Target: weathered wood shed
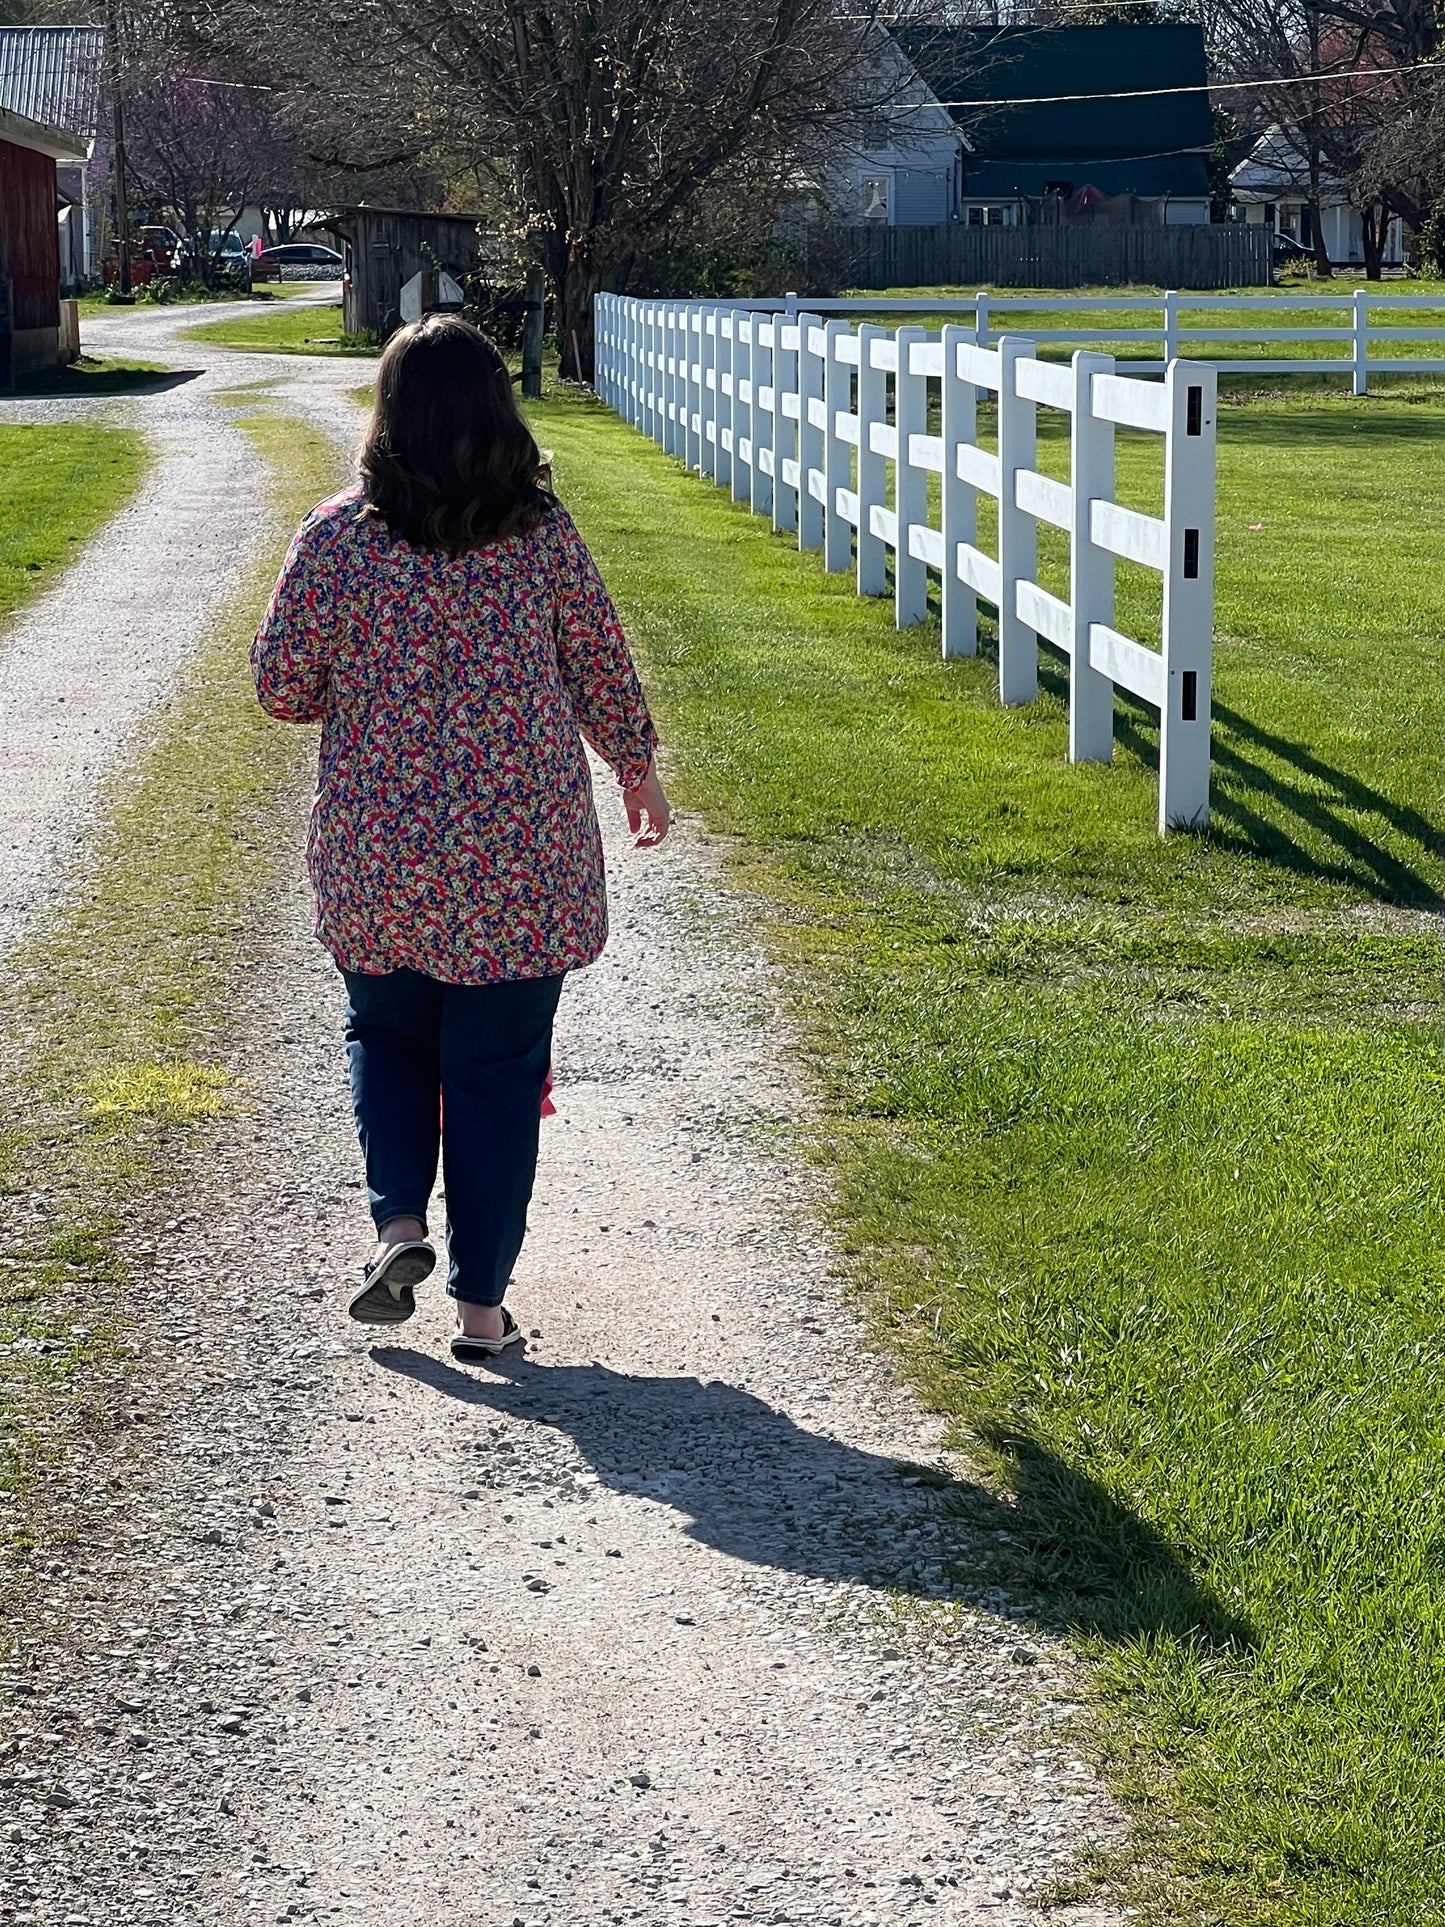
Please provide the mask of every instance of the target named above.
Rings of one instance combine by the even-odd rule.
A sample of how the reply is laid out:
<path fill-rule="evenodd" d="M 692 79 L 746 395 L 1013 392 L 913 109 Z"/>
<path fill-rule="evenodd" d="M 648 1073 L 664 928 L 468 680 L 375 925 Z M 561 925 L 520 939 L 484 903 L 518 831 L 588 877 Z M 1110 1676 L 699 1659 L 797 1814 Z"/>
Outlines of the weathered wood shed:
<path fill-rule="evenodd" d="M 399 297 L 403 285 L 417 273 L 440 267 L 464 284 L 478 259 L 478 217 L 474 215 L 436 214 L 361 204 L 335 213 L 316 225 L 335 236 L 344 250 L 343 327 L 350 334 L 370 329 L 384 340 L 400 325 Z"/>

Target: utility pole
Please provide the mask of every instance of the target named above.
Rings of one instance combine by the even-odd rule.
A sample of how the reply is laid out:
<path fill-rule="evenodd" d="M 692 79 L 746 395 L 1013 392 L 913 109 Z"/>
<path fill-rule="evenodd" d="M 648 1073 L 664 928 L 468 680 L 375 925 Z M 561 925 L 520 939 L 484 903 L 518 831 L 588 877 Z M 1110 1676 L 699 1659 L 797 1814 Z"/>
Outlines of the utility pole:
<path fill-rule="evenodd" d="M 116 14 L 115 0 L 106 0 L 106 25 L 112 112 L 113 161 L 118 253 L 118 285 L 123 296 L 133 292 L 124 117 L 122 97 L 122 65 Z"/>

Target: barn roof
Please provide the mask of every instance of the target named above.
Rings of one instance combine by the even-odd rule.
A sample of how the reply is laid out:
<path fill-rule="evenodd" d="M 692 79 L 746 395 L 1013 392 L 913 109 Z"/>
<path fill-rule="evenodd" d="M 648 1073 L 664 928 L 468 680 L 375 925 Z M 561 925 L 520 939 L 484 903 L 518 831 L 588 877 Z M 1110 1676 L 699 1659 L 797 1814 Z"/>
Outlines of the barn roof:
<path fill-rule="evenodd" d="M 98 128 L 105 34 L 96 27 L 0 27 L 0 108 L 28 121 L 86 139 L 94 138 Z"/>
<path fill-rule="evenodd" d="M 899 43 L 934 93 L 965 128 L 986 174 L 1017 176 L 1023 192 L 1039 192 L 1046 178 L 1064 177 L 1141 194 L 1207 191 L 1201 157 L 1213 139 L 1203 35 L 1197 23 L 1164 25 L 1116 24 L 1071 27 L 911 28 L 898 33 Z M 970 180 L 981 168 L 965 163 Z"/>

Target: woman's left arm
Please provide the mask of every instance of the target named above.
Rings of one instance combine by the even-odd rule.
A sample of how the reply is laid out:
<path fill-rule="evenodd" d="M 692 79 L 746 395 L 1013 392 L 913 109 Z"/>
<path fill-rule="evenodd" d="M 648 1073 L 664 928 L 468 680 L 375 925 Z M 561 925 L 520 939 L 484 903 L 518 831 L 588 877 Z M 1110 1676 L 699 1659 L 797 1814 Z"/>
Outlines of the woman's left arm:
<path fill-rule="evenodd" d="M 294 537 L 251 651 L 251 666 L 260 705 L 277 720 L 301 723 L 319 722 L 324 712 L 335 636 L 340 616 L 339 588 L 313 525 L 308 520 Z"/>

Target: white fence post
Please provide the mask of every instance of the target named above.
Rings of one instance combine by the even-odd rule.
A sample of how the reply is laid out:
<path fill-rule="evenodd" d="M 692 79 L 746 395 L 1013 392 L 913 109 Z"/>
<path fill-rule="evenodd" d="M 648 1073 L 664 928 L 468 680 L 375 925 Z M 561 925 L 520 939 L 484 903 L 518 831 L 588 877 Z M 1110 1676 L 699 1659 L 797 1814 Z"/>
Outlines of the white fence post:
<path fill-rule="evenodd" d="M 1178 358 L 1179 334 L 1179 296 L 1177 291 L 1169 290 L 1163 294 L 1163 356 L 1166 366 Z"/>
<path fill-rule="evenodd" d="M 1168 543 L 1163 602 L 1164 701 L 1161 705 L 1159 829 L 1204 826 L 1209 813 L 1216 394 L 1215 371 L 1196 364 L 1177 363 L 1168 370 L 1164 522 Z"/>
<path fill-rule="evenodd" d="M 988 347 L 990 339 L 989 319 L 990 315 L 990 298 L 987 292 L 979 291 L 975 297 L 975 337 L 979 347 Z"/>
<path fill-rule="evenodd" d="M 895 380 L 895 420 L 898 448 L 895 470 L 894 501 L 897 527 L 894 563 L 896 625 L 901 628 L 924 621 L 927 614 L 927 565 L 910 550 L 910 526 L 927 523 L 927 470 L 913 464 L 909 437 L 927 434 L 928 377 L 910 368 L 912 346 L 928 341 L 927 331 L 920 327 L 902 327 L 896 333 L 898 368 Z"/>
<path fill-rule="evenodd" d="M 837 432 L 837 415 L 851 412 L 851 368 L 838 357 L 839 341 L 850 332 L 847 322 L 831 321 L 826 324 L 824 468 L 824 564 L 826 572 L 843 573 L 850 569 L 853 560 L 851 526 L 838 510 L 837 489 L 848 487 L 851 479 L 849 446 Z"/>
<path fill-rule="evenodd" d="M 1072 356 L 1073 398 L 1071 470 L 1070 599 L 1072 614 L 1072 648 L 1069 719 L 1069 757 L 1071 762 L 1113 760 L 1114 684 L 1110 676 L 1093 667 L 1090 655 L 1090 624 L 1113 625 L 1115 570 L 1113 554 L 1092 542 L 1091 502 L 1113 500 L 1115 479 L 1115 431 L 1113 423 L 1096 416 L 1093 407 L 1093 377 L 1113 373 L 1113 356 L 1079 351 Z"/>
<path fill-rule="evenodd" d="M 735 501 L 751 502 L 751 396 L 752 332 L 750 315 L 743 310 L 733 310 L 732 401 L 732 448 L 731 493 Z"/>
<path fill-rule="evenodd" d="M 1352 299 L 1353 338 L 1353 392 L 1357 397 L 1368 394 L 1369 304 L 1369 290 L 1355 289 Z"/>
<path fill-rule="evenodd" d="M 1017 584 L 1034 580 L 1037 568 L 1037 530 L 1034 518 L 1017 505 L 1017 471 L 1035 466 L 1037 445 L 1036 403 L 1018 393 L 1016 375 L 1017 363 L 1035 357 L 1035 343 L 1028 338 L 1005 336 L 999 341 L 998 448 L 1000 497 L 998 507 L 998 555 L 1000 574 L 1000 595 L 998 611 L 999 698 L 1006 707 L 1034 700 L 1038 687 L 1038 638 L 1017 614 Z"/>
<path fill-rule="evenodd" d="M 945 658 L 973 656 L 977 648 L 977 592 L 958 575 L 958 550 L 960 543 L 977 543 L 977 492 L 957 474 L 959 446 L 977 444 L 977 390 L 959 375 L 958 347 L 975 342 L 975 331 L 959 326 L 945 326 L 942 333 L 941 436 L 943 444 L 941 523 L 944 553 L 941 593 L 942 617 L 942 653 Z"/>
<path fill-rule="evenodd" d="M 698 433 L 700 410 L 697 388 L 698 363 L 695 358 L 694 337 L 697 311 L 694 304 L 686 304 L 680 312 L 680 342 L 683 359 L 683 379 L 681 392 L 684 414 L 681 452 L 684 463 L 692 471 L 699 469 Z"/>
<path fill-rule="evenodd" d="M 703 307 L 699 317 L 699 352 L 700 374 L 699 405 L 700 419 L 699 442 L 699 472 L 708 480 L 716 480 L 718 459 L 717 426 L 717 375 L 718 313 L 714 307 Z"/>
<path fill-rule="evenodd" d="M 872 508 L 885 506 L 887 460 L 870 446 L 873 425 L 887 425 L 887 372 L 872 365 L 872 344 L 887 337 L 884 328 L 866 323 L 859 327 L 857 481 L 858 510 L 857 539 L 857 575 L 859 595 L 880 596 L 886 592 L 886 544 L 870 527 Z"/>
<path fill-rule="evenodd" d="M 767 337 L 782 325 L 777 318 L 754 312 L 752 319 L 751 381 L 752 385 L 751 428 L 752 450 L 751 475 L 751 506 L 754 513 L 771 517 L 776 481 L 764 463 L 765 454 L 771 462 L 775 439 L 773 411 L 776 399 L 773 390 L 774 351 Z"/>
<path fill-rule="evenodd" d="M 798 398 L 799 390 L 799 350 L 785 346 L 784 333 L 799 326 L 795 299 L 790 298 L 790 312 L 776 314 L 772 374 L 774 390 L 773 423 L 774 476 L 773 481 L 773 526 L 775 531 L 790 533 L 798 529 L 804 480 L 800 465 L 797 483 L 788 483 L 784 474 L 784 462 L 798 462 L 801 442 L 799 419 L 784 412 L 784 397 Z"/>
<path fill-rule="evenodd" d="M 736 345 L 735 336 L 736 311 L 720 307 L 715 311 L 717 326 L 715 375 L 716 383 L 715 404 L 717 433 L 715 479 L 720 487 L 731 489 L 733 473 L 734 405 L 733 394 Z"/>
<path fill-rule="evenodd" d="M 798 377 L 799 413 L 798 436 L 799 483 L 798 504 L 798 541 L 800 550 L 822 549 L 824 539 L 824 504 L 813 494 L 810 484 L 811 474 L 825 475 L 825 430 L 819 419 L 825 412 L 825 354 L 815 351 L 809 342 L 813 330 L 824 331 L 822 318 L 804 312 L 798 316 L 799 334 Z"/>

